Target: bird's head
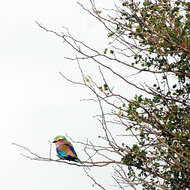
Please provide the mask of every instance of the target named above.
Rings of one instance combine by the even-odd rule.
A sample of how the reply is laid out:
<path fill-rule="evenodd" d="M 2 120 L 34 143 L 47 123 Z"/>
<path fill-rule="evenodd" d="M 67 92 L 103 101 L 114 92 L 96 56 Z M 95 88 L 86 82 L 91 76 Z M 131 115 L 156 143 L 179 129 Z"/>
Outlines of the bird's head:
<path fill-rule="evenodd" d="M 54 139 L 53 143 L 55 143 L 61 140 L 63 140 L 67 141 L 67 139 L 63 136 L 56 136 Z"/>

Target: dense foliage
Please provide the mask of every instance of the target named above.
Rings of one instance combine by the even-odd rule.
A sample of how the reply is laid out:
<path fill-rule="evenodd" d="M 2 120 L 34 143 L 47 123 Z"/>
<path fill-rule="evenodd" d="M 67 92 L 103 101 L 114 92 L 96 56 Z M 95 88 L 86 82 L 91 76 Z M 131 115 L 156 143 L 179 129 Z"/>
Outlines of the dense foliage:
<path fill-rule="evenodd" d="M 151 87 L 149 86 L 147 91 L 151 94 L 151 97 L 145 97 L 141 95 L 137 95 L 127 106 L 126 110 L 123 109 L 122 119 L 126 117 L 131 121 L 126 130 L 133 130 L 138 131 L 139 136 L 137 145 L 135 143 L 131 149 L 131 153 L 125 155 L 122 160 L 128 167 L 129 171 L 128 176 L 132 181 L 141 179 L 144 189 L 171 189 L 175 190 L 190 189 L 190 103 L 189 99 L 190 87 L 190 2 L 186 1 L 157 0 L 155 1 L 148 0 L 142 1 L 123 1 L 119 17 L 116 19 L 117 23 L 117 27 L 112 36 L 120 34 L 127 36 L 130 39 L 136 40 L 137 47 L 140 51 L 133 56 L 135 61 L 131 65 L 143 70 L 143 72 L 151 72 L 161 76 L 155 84 Z"/>

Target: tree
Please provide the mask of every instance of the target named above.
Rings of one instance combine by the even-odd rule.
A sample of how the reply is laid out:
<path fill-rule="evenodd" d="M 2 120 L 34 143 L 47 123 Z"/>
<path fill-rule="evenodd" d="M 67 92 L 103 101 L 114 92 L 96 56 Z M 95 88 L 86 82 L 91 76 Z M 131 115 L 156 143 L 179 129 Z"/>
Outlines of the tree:
<path fill-rule="evenodd" d="M 104 134 L 100 138 L 107 144 L 103 145 L 92 144 L 91 142 L 78 142 L 84 144 L 84 150 L 87 156 L 87 161 L 84 161 L 84 166 L 88 167 L 103 166 L 113 164 L 115 174 L 113 178 L 120 189 L 124 189 L 128 186 L 134 189 L 152 189 L 156 190 L 160 189 L 185 190 L 190 189 L 190 102 L 189 98 L 190 86 L 190 2 L 183 0 L 123 0 L 119 1 L 115 8 L 110 10 L 97 8 L 94 1 L 90 0 L 92 9 L 88 10 L 81 3 L 80 5 L 84 10 L 103 24 L 107 32 L 110 43 L 103 51 L 99 51 L 72 36 L 68 30 L 60 34 L 55 31 L 50 30 L 38 23 L 39 27 L 46 31 L 54 34 L 63 39 L 66 44 L 73 48 L 77 55 L 72 58 L 66 58 L 77 62 L 82 77 L 82 81 L 75 81 L 60 73 L 67 81 L 87 87 L 95 96 L 95 100 L 99 105 L 101 112 L 99 118 Z M 82 62 L 87 60 L 97 65 L 99 70 L 95 78 L 85 73 L 83 67 Z M 31 154 L 27 158 L 38 160 L 63 162 L 68 164 L 68 162 L 41 157 L 25 147 L 20 146 Z M 136 94 L 134 98 L 130 98 L 126 93 L 121 91 L 127 87 L 136 88 Z M 111 130 L 118 125 L 124 130 L 121 136 L 116 136 Z M 95 179 L 87 173 L 88 175 L 101 189 L 105 189 L 102 184 L 97 183 Z M 114 81 L 109 79 L 111 75 L 113 79 L 118 81 L 116 90 L 114 87 Z M 142 77 L 147 76 L 151 77 L 151 81 L 143 81 Z M 142 80 L 141 83 L 136 82 L 134 78 Z M 127 70 L 130 70 L 130 76 L 126 76 Z M 132 143 L 128 143 L 128 138 L 133 139 Z M 102 82 L 96 81 L 99 75 Z"/>

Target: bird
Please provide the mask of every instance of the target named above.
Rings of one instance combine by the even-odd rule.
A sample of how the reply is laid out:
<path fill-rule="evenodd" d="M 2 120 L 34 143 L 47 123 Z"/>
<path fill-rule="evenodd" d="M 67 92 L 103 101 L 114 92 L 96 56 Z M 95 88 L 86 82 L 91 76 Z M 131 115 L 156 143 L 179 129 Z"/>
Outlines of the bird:
<path fill-rule="evenodd" d="M 66 137 L 62 136 L 56 136 L 54 139 L 53 143 L 57 144 L 56 145 L 57 156 L 61 159 L 65 160 L 72 161 L 80 163 L 82 163 L 82 162 L 78 157 L 71 142 L 66 139 Z"/>

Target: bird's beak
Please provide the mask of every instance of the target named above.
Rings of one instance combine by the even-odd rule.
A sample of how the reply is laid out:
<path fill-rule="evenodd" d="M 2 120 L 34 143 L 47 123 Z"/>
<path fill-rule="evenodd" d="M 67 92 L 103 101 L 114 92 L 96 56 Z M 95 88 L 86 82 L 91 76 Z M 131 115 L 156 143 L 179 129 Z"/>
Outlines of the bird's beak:
<path fill-rule="evenodd" d="M 58 142 L 54 140 L 52 143 L 55 143 Z"/>

